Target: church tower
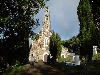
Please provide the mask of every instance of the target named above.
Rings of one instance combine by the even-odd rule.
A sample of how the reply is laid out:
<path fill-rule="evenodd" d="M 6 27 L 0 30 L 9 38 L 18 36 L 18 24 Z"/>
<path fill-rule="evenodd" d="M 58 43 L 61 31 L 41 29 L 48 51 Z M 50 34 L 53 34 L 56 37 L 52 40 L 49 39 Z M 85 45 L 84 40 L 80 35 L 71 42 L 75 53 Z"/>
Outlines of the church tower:
<path fill-rule="evenodd" d="M 48 32 L 48 34 L 51 30 L 51 26 L 50 17 L 50 12 L 48 8 L 49 7 L 45 7 L 45 15 L 43 21 L 43 32 Z M 49 33 L 49 35 L 50 35 L 50 34 Z"/>
<path fill-rule="evenodd" d="M 32 60 L 34 57 L 37 62 L 40 60 L 44 61 L 42 62 L 47 62 L 47 58 L 49 54 L 50 54 L 49 49 L 50 38 L 52 34 L 51 31 L 51 27 L 50 16 L 50 12 L 48 8 L 49 7 L 45 7 L 45 14 L 43 20 L 42 30 L 40 31 L 38 39 L 35 39 L 31 49 L 30 50 L 29 57 L 29 61 L 33 61 Z"/>

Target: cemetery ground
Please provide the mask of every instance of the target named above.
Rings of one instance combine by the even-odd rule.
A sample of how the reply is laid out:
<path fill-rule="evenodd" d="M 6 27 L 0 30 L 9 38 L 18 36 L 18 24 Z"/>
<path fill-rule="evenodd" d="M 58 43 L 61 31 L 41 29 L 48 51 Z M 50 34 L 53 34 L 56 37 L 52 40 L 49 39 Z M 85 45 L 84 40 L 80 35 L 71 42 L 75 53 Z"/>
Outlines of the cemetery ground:
<path fill-rule="evenodd" d="M 34 64 L 34 66 L 30 66 L 30 64 L 22 65 L 23 66 L 19 65 L 13 66 L 13 67 L 8 69 L 3 75 L 100 75 L 100 60 L 99 59 L 100 55 L 95 55 L 97 56 L 94 56 L 93 60 L 90 62 L 86 63 L 84 62 L 80 64 L 82 65 L 78 66 L 70 66 L 69 64 L 69 66 L 64 63 L 65 62 L 59 62 L 58 64 L 58 62 L 54 64 L 48 64 L 41 62 L 43 61 L 39 61 L 39 62 Z"/>

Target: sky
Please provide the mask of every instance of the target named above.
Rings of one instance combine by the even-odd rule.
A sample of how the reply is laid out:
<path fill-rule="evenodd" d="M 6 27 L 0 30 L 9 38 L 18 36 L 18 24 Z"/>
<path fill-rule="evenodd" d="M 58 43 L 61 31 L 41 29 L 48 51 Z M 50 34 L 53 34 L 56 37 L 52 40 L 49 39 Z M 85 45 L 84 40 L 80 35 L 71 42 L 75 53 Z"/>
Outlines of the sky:
<path fill-rule="evenodd" d="M 79 22 L 77 12 L 77 7 L 79 3 L 80 0 L 51 0 L 47 2 L 46 7 L 47 5 L 50 11 L 50 15 L 51 23 L 52 28 L 51 26 L 52 30 L 53 30 L 59 34 L 62 40 L 67 40 L 74 36 L 76 36 L 79 32 L 79 27 L 80 29 L 79 24 Z M 44 12 L 44 11 L 42 8 L 39 13 L 34 17 L 39 18 L 40 26 L 33 32 L 39 32 L 41 28 L 43 20 Z"/>

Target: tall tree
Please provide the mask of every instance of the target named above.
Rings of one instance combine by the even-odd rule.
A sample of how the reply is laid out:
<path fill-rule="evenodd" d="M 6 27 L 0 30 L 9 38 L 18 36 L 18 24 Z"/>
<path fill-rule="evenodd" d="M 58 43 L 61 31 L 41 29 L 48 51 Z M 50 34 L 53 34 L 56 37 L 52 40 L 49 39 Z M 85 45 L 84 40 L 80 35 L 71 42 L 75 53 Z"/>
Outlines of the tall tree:
<path fill-rule="evenodd" d="M 19 63 L 26 63 L 28 61 L 29 49 L 28 39 L 32 28 L 34 28 L 39 25 L 37 18 L 35 21 L 34 16 L 35 15 L 39 12 L 39 10 L 45 6 L 45 1 L 47 0 L 0 0 L 0 34 L 3 34 L 3 39 L 0 38 L 0 58 L 10 64 L 10 65 L 15 63 L 17 59 L 17 61 L 21 62 Z"/>
<path fill-rule="evenodd" d="M 90 0 L 90 2 L 92 9 L 93 17 L 95 25 L 95 32 L 96 30 L 95 35 L 95 39 L 94 37 L 96 45 L 98 45 L 100 49 L 100 0 Z"/>
<path fill-rule="evenodd" d="M 51 37 L 50 38 L 50 50 L 49 48 L 51 56 L 53 56 L 51 60 L 53 63 L 56 62 L 57 57 L 61 56 L 60 55 L 61 49 L 61 39 L 59 35 L 57 33 L 53 32 Z"/>
<path fill-rule="evenodd" d="M 64 46 L 68 48 L 69 48 L 69 52 L 73 52 L 77 54 L 78 53 L 79 55 L 79 47 L 80 41 L 78 37 L 79 36 L 74 36 L 70 39 L 65 41 L 63 45 Z"/>
<path fill-rule="evenodd" d="M 80 54 L 85 56 L 89 59 L 87 60 L 91 60 L 92 56 L 92 51 L 93 53 L 92 49 L 93 43 L 94 45 L 94 40 L 93 40 L 95 32 L 95 28 L 93 19 L 93 15 L 91 9 L 90 1 L 88 0 L 80 0 L 80 2 L 78 8 L 78 13 L 80 24 L 80 30 L 79 37 L 81 44 L 80 43 L 81 49 L 80 50 Z"/>

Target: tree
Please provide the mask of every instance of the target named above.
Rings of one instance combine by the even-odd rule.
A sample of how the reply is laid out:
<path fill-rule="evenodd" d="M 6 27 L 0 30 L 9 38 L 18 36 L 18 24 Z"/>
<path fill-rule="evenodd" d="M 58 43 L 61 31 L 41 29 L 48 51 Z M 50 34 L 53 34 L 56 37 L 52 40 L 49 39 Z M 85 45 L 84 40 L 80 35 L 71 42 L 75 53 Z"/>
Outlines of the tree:
<path fill-rule="evenodd" d="M 32 29 L 33 28 L 37 27 L 39 24 L 37 18 L 35 21 L 34 16 L 35 15 L 39 12 L 39 10 L 45 6 L 45 0 L 0 0 L 0 34 L 3 34 L 3 39 L 0 38 L 0 57 L 4 59 L 1 61 L 5 60 L 7 62 L 5 63 L 11 64 L 9 65 L 15 64 L 16 60 L 20 62 L 21 64 L 26 63 L 28 62 L 29 48 L 28 39 Z"/>
<path fill-rule="evenodd" d="M 93 59 L 92 58 L 92 54 L 93 50 L 92 52 L 92 46 L 93 46 L 95 42 L 93 38 L 94 38 L 95 32 L 95 28 L 94 24 L 92 11 L 91 7 L 90 2 L 89 0 L 80 0 L 80 2 L 78 8 L 78 13 L 80 24 L 80 32 L 78 36 L 79 36 L 80 42 L 80 53 L 83 57 L 84 56 L 89 60 Z"/>
<path fill-rule="evenodd" d="M 62 49 L 61 44 L 61 39 L 59 35 L 57 33 L 53 32 L 51 37 L 50 38 L 50 48 L 49 48 L 51 56 L 53 56 L 51 60 L 53 63 L 56 62 L 57 57 L 59 57 L 61 52 L 61 47 Z"/>
<path fill-rule="evenodd" d="M 100 7 L 99 3 L 100 5 L 100 0 L 90 0 L 90 3 L 92 8 L 93 18 L 95 26 L 95 36 L 94 41 L 95 39 L 95 44 L 100 47 Z"/>
<path fill-rule="evenodd" d="M 65 40 L 62 44 L 63 46 L 69 48 L 69 50 L 68 48 L 69 52 L 73 52 L 77 54 L 79 54 L 79 47 L 80 41 L 78 37 L 79 36 L 73 36 L 71 39 L 67 40 Z"/>

